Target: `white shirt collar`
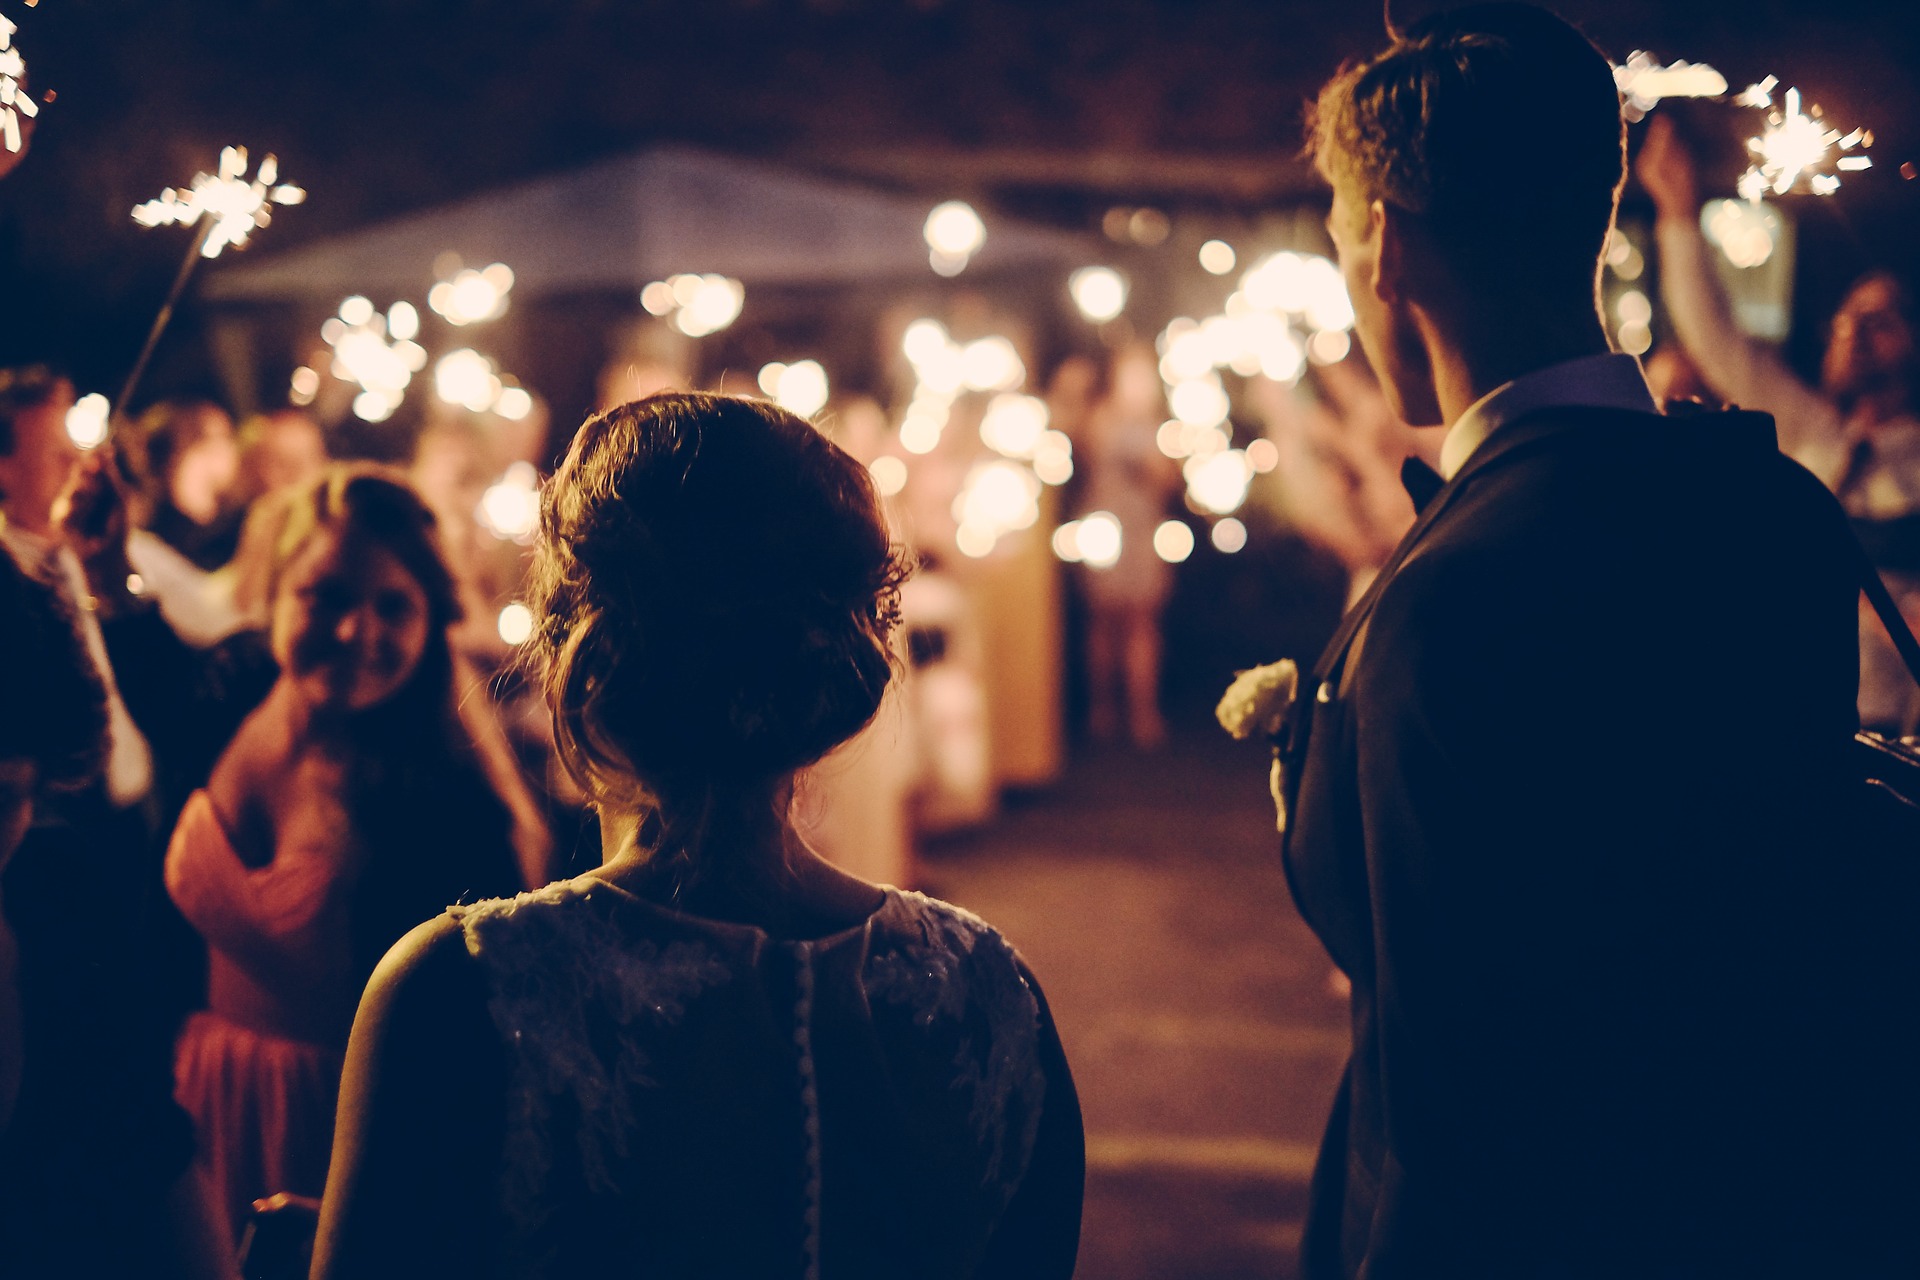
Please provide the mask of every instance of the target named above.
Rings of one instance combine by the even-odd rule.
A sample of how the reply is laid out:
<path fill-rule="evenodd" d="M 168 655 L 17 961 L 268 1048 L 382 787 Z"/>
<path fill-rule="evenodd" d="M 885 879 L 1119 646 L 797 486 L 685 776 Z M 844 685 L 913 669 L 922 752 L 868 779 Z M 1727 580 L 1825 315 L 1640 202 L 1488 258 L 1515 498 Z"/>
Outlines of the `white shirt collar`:
<path fill-rule="evenodd" d="M 1501 427 L 1523 415 L 1545 408 L 1573 406 L 1659 412 L 1636 357 L 1621 353 L 1608 353 L 1573 359 L 1531 372 L 1497 387 L 1468 408 L 1452 426 L 1443 440 L 1439 471 L 1444 479 L 1451 479 L 1486 439 Z"/>

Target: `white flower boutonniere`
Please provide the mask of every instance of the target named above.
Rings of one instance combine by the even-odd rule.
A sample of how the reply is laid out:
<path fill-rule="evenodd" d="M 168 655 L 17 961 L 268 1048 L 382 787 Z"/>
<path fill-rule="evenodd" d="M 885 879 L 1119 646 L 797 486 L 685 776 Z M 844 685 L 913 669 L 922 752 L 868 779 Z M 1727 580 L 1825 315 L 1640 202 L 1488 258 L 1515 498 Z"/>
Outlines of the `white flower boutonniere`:
<path fill-rule="evenodd" d="M 1223 728 L 1236 739 L 1244 740 L 1258 735 L 1270 739 L 1276 737 L 1297 694 L 1300 677 L 1296 663 L 1290 659 L 1284 659 L 1240 672 L 1217 704 L 1216 717 Z"/>
<path fill-rule="evenodd" d="M 1274 756 L 1269 778 L 1270 790 L 1276 809 L 1276 829 L 1284 834 L 1288 824 L 1286 774 L 1282 763 L 1279 737 L 1299 690 L 1299 672 L 1294 660 L 1284 659 L 1238 673 L 1216 707 L 1216 717 L 1223 728 L 1236 739 L 1244 740 L 1259 735 L 1272 744 Z"/>

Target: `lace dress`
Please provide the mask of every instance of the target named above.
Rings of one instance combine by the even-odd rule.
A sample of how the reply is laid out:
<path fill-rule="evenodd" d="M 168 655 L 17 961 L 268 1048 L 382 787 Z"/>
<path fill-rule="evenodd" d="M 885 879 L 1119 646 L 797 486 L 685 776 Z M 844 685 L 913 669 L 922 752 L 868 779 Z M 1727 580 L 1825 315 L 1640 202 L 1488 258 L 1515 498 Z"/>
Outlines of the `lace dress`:
<path fill-rule="evenodd" d="M 755 928 L 689 917 L 586 878 L 504 900 L 453 909 L 486 980 L 492 1022 L 505 1044 L 510 1078 L 499 1193 L 508 1248 L 501 1274 L 681 1276 L 976 1276 L 1011 1203 L 1024 1189 L 1072 1216 L 1059 1230 L 1078 1233 L 1079 1111 L 1042 1000 L 1008 943 L 975 916 L 924 896 L 893 890 L 863 924 L 815 941 L 780 941 Z M 1044 1120 L 1055 1127 L 1048 1149 L 1071 1149 L 1072 1158 L 1034 1174 L 1071 1187 L 1023 1188 Z"/>

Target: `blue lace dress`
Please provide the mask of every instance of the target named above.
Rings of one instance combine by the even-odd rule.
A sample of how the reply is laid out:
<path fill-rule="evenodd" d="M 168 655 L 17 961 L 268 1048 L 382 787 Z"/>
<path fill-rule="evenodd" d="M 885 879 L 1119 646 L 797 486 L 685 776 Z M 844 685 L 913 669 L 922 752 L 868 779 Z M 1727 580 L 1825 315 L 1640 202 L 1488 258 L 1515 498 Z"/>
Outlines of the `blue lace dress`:
<path fill-rule="evenodd" d="M 756 928 L 687 916 L 589 878 L 455 910 L 469 952 L 485 974 L 491 1017 L 507 1051 L 508 1101 L 499 1184 L 505 1274 L 553 1276 L 622 1275 L 768 1277 L 1070 1275 L 1078 1230 L 1083 1164 L 1078 1103 L 1041 994 L 1007 942 L 982 920 L 943 902 L 893 889 L 863 924 L 814 941 L 781 941 Z"/>

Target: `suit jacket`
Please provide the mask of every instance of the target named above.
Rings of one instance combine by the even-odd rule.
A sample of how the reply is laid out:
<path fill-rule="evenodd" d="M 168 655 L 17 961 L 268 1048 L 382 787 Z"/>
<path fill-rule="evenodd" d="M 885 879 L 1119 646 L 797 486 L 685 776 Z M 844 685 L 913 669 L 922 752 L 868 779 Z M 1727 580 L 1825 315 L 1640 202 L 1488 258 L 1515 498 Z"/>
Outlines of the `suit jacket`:
<path fill-rule="evenodd" d="M 1885 1180 L 1846 1145 L 1873 1113 L 1838 1083 L 1854 1068 L 1822 995 L 1847 978 L 1827 971 L 1827 917 L 1813 907 L 1814 852 L 1834 812 L 1855 720 L 1857 579 L 1843 517 L 1817 480 L 1778 452 L 1769 418 L 1739 413 L 1670 418 L 1613 409 L 1550 408 L 1499 429 L 1433 500 L 1365 602 L 1365 624 L 1318 688 L 1308 683 L 1291 754 L 1296 794 L 1284 858 L 1297 906 L 1352 982 L 1352 1054 L 1316 1169 L 1304 1249 L 1310 1278 L 1741 1275 L 1736 1257 L 1775 1263 L 1799 1250 L 1831 1262 L 1835 1243 L 1870 1251 Z"/>

